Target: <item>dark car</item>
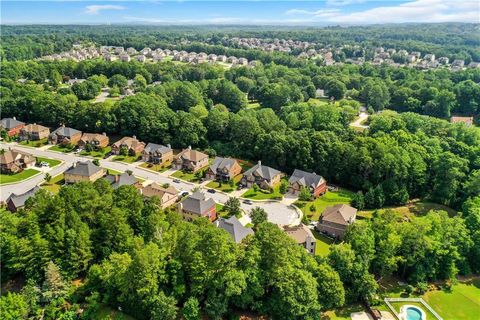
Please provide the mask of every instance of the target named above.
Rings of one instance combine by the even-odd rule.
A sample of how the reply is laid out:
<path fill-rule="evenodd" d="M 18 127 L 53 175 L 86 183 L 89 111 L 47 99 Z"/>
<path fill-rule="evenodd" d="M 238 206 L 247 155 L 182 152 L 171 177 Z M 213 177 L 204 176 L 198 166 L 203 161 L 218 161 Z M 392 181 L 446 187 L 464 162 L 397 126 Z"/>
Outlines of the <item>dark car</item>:
<path fill-rule="evenodd" d="M 243 203 L 248 205 L 252 205 L 253 203 L 253 201 L 249 200 L 244 200 Z"/>
<path fill-rule="evenodd" d="M 206 191 L 213 194 L 216 193 L 216 190 L 214 189 L 209 189 Z"/>
<path fill-rule="evenodd" d="M 178 179 L 173 179 L 173 182 L 175 183 L 179 183 L 182 182 Z"/>

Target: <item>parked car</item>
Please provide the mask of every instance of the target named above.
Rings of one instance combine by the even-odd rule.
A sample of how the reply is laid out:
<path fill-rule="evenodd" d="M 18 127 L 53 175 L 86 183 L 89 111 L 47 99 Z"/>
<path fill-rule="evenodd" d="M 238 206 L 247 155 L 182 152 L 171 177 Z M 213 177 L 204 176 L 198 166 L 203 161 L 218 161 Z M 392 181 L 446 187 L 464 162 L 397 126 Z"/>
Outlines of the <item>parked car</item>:
<path fill-rule="evenodd" d="M 248 205 L 252 205 L 253 203 L 253 201 L 249 200 L 244 200 L 243 203 Z"/>
<path fill-rule="evenodd" d="M 42 167 L 49 167 L 50 166 L 49 163 L 45 162 L 41 162 L 40 165 Z"/>
<path fill-rule="evenodd" d="M 184 191 L 180 193 L 180 197 L 184 197 L 190 194 L 190 192 L 188 191 Z"/>
<path fill-rule="evenodd" d="M 216 193 L 216 190 L 214 189 L 209 189 L 206 191 L 213 194 Z"/>
<path fill-rule="evenodd" d="M 173 179 L 173 182 L 175 183 L 179 183 L 182 182 L 178 179 Z"/>

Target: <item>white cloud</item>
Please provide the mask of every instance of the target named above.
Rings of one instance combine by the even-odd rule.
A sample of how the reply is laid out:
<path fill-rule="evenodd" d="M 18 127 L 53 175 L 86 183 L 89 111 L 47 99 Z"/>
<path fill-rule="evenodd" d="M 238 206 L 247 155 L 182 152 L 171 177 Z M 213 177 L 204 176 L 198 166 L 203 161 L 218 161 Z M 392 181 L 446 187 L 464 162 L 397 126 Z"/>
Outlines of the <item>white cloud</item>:
<path fill-rule="evenodd" d="M 122 10 L 126 9 L 125 7 L 118 5 L 90 5 L 85 7 L 85 13 L 92 15 L 96 15 L 100 13 L 100 11 L 107 10 Z"/>
<path fill-rule="evenodd" d="M 366 1 L 367 0 L 327 0 L 326 4 L 329 6 L 345 6 L 349 5 L 362 3 Z"/>
<path fill-rule="evenodd" d="M 479 22 L 480 3 L 476 0 L 465 0 L 461 1 L 445 0 L 416 0 L 393 6 L 383 6 L 362 11 L 345 13 L 325 10 L 309 11 L 293 9 L 286 12 L 288 14 L 306 15 L 305 21 L 311 21 L 313 16 L 316 21 L 347 24 L 366 24 L 389 23 L 420 22 L 430 22 L 434 23 L 443 22 Z"/>

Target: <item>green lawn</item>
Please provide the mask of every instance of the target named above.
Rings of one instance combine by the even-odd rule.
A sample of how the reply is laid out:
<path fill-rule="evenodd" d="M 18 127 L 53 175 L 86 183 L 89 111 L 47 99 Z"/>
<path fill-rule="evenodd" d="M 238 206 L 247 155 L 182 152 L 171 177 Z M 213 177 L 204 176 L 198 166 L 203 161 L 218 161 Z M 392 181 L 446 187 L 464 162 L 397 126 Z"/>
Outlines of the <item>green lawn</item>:
<path fill-rule="evenodd" d="M 26 179 L 31 177 L 39 173 L 39 171 L 34 169 L 26 169 L 21 172 L 16 174 L 0 174 L 0 185 L 2 184 L 19 182 Z"/>
<path fill-rule="evenodd" d="M 332 206 L 338 204 L 349 204 L 354 194 L 354 193 L 345 189 L 339 189 L 339 191 L 328 191 L 323 195 L 317 198 L 313 201 L 306 202 L 302 201 L 296 201 L 295 205 L 301 209 L 304 214 L 308 216 L 312 220 L 318 220 L 319 216 L 327 207 Z M 314 211 L 311 211 L 310 206 L 314 205 L 315 209 Z"/>
<path fill-rule="evenodd" d="M 207 184 L 206 187 L 211 188 L 228 193 L 232 192 L 233 191 L 237 189 L 238 183 L 241 179 L 243 175 L 241 174 L 240 174 L 233 178 L 234 183 L 232 187 L 228 182 L 224 182 L 220 183 L 217 181 L 212 181 Z"/>
<path fill-rule="evenodd" d="M 350 313 L 362 311 L 365 309 L 359 304 L 354 304 L 352 305 L 346 306 L 332 311 L 328 311 L 323 314 L 322 315 L 321 319 L 324 320 L 351 320 Z"/>
<path fill-rule="evenodd" d="M 50 150 L 60 152 L 67 153 L 71 152 L 77 147 L 73 146 L 70 146 L 70 147 L 58 145 L 55 145 L 47 149 Z"/>
<path fill-rule="evenodd" d="M 121 172 L 116 170 L 104 168 L 108 175 L 119 175 L 123 173 Z"/>
<path fill-rule="evenodd" d="M 171 175 L 171 177 L 180 179 L 185 181 L 192 182 L 197 182 L 200 180 L 195 177 L 195 173 L 178 170 Z M 207 169 L 209 167 L 206 167 L 206 168 L 199 171 L 196 172 L 201 172 Z"/>
<path fill-rule="evenodd" d="M 394 207 L 387 207 L 380 209 L 380 212 L 389 209 L 396 211 L 400 217 L 422 216 L 426 215 L 430 210 L 441 210 L 445 211 L 452 217 L 458 213 L 453 209 L 443 205 L 425 201 L 418 201 L 413 203 L 402 206 Z M 374 210 L 363 210 L 358 213 L 358 217 L 371 218 Z"/>
<path fill-rule="evenodd" d="M 37 157 L 37 162 L 44 162 L 48 163 L 50 168 L 52 168 L 60 164 L 61 162 L 62 161 L 48 158 L 41 157 Z"/>
<path fill-rule="evenodd" d="M 59 191 L 62 185 L 65 183 L 63 174 L 61 174 L 54 177 L 52 177 L 50 181 L 42 184 L 41 187 L 49 191 L 54 194 L 57 194 Z"/>
<path fill-rule="evenodd" d="M 93 318 L 95 319 L 108 320 L 134 320 L 136 319 L 126 314 L 119 311 L 117 311 L 112 308 L 108 306 L 103 306 L 99 308 L 99 309 L 96 313 Z"/>
<path fill-rule="evenodd" d="M 169 162 L 164 163 L 166 164 L 159 164 L 143 163 L 139 166 L 153 171 L 160 172 L 164 172 L 171 168 L 171 163 Z"/>
<path fill-rule="evenodd" d="M 256 102 L 249 102 L 247 105 L 246 109 L 255 109 L 260 108 L 260 103 Z"/>
<path fill-rule="evenodd" d="M 259 189 L 256 193 L 253 188 L 248 189 L 246 192 L 241 195 L 241 197 L 242 197 L 254 200 L 268 200 L 270 199 L 281 200 L 283 197 L 279 190 L 280 186 L 280 182 L 273 188 L 273 192 L 272 192 L 265 190 Z"/>
<path fill-rule="evenodd" d="M 221 216 L 222 211 L 223 213 L 224 207 L 222 204 L 216 203 L 216 211 L 217 215 L 220 215 Z"/>
<path fill-rule="evenodd" d="M 317 241 L 316 242 L 316 247 L 315 254 L 324 257 L 328 255 L 330 251 L 330 247 L 334 240 L 320 233 L 315 230 L 312 230 L 312 232 Z"/>
<path fill-rule="evenodd" d="M 141 155 L 139 154 L 132 156 L 128 156 L 118 155 L 113 158 L 113 161 L 119 161 L 128 163 L 132 163 L 141 159 Z"/>
<path fill-rule="evenodd" d="M 48 138 L 45 138 L 40 140 L 34 141 L 22 141 L 18 144 L 25 146 L 34 147 L 40 147 L 46 145 L 48 142 Z"/>
<path fill-rule="evenodd" d="M 97 158 L 103 158 L 105 155 L 106 154 L 111 151 L 111 147 L 109 146 L 99 150 L 94 150 L 90 152 L 88 152 L 85 150 L 81 151 L 80 154 L 80 155 L 85 156 L 91 156 Z"/>

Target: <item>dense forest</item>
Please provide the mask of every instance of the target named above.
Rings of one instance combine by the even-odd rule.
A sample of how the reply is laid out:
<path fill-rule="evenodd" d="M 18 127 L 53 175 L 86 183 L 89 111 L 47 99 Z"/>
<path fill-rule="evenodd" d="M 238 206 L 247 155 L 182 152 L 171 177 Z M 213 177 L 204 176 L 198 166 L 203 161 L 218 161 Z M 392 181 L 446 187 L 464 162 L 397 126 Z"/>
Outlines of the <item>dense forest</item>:
<path fill-rule="evenodd" d="M 201 219 L 189 224 L 175 212 L 160 210 L 155 200 L 144 200 L 134 187 L 124 186 L 114 190 L 104 179 L 62 187 L 56 196 L 41 190 L 28 201 L 25 208 L 14 214 L 1 210 L 0 254 L 2 283 L 22 283 L 22 290 L 1 296 L 0 307 L 4 319 L 24 319 L 37 316 L 47 319 L 92 319 L 101 306 L 108 305 L 138 319 L 198 319 L 202 313 L 212 319 L 235 318 L 234 314 L 251 311 L 277 319 L 320 319 L 321 312 L 359 301 L 374 305 L 380 301 L 378 281 L 392 275 L 411 284 L 419 292 L 425 291 L 430 281 L 442 280 L 451 286 L 457 276 L 480 272 L 480 128 L 447 121 L 452 114 L 474 116 L 477 123 L 480 112 L 480 69 L 455 72 L 366 65 L 321 66 L 283 54 L 231 48 L 239 55 L 262 61 L 258 66 L 226 69 L 218 65 L 194 65 L 169 63 L 107 62 L 99 59 L 80 62 L 66 61 L 35 61 L 31 58 L 68 49 L 80 39 L 107 45 L 167 47 L 174 41 L 210 38 L 217 45 L 184 44 L 214 50 L 226 50 L 221 43 L 221 37 L 239 35 L 235 27 L 216 30 L 205 28 L 106 26 L 13 27 L 5 26 L 0 91 L 2 116 L 57 128 L 61 123 L 84 131 L 135 136 L 144 141 L 205 150 L 210 155 L 230 156 L 266 164 L 290 174 L 298 168 L 324 176 L 327 181 L 357 192 L 352 206 L 374 210 L 371 219 L 359 219 L 348 230 L 343 243 L 332 245 L 327 257 L 310 256 L 278 227 L 266 221 L 266 213 L 260 209 L 251 210 L 255 233 L 237 245 L 226 232 Z M 407 35 L 412 26 L 394 27 L 388 36 L 377 26 L 363 28 L 287 29 L 274 32 L 267 28 L 245 29 L 244 36 L 295 37 L 310 41 L 334 41 L 340 34 L 349 41 L 364 41 L 373 46 L 391 43 L 445 50 L 445 55 L 478 55 L 478 40 L 471 32 L 475 25 L 432 25 L 435 34 Z M 402 205 L 412 199 L 423 199 L 452 207 L 458 214 L 435 211 L 406 219 L 393 210 L 374 211 L 387 205 Z M 112 96 L 117 96 L 132 78 L 135 95 L 94 104 L 93 99 L 107 86 Z M 357 131 L 348 126 L 356 117 L 362 104 L 370 111 L 369 130 Z M 324 89 L 329 99 L 314 99 L 318 88 Z M 87 80 L 70 86 L 64 83 L 75 78 Z"/>

